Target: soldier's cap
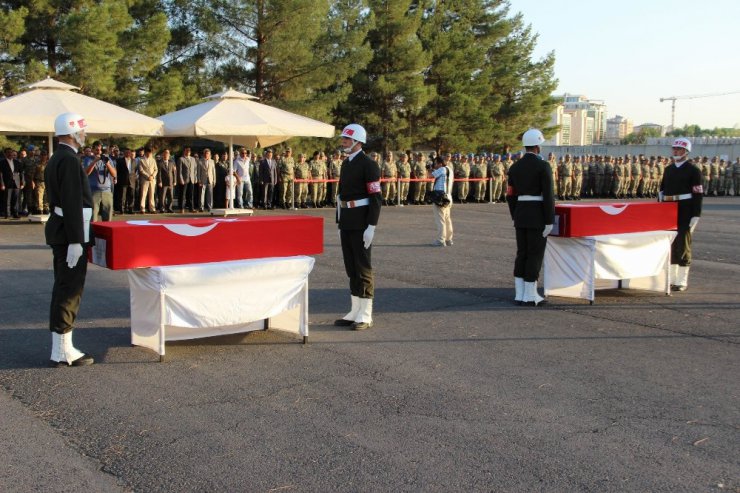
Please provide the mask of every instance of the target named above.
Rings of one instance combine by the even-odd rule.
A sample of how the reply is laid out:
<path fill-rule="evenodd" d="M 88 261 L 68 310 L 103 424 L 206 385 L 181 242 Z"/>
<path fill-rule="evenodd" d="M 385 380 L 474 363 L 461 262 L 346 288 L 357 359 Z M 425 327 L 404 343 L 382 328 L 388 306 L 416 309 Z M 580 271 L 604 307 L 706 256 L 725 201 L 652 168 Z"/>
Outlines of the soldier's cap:
<path fill-rule="evenodd" d="M 35 148 L 35 146 L 31 144 L 27 145 L 26 149 L 29 151 L 33 151 Z"/>
<path fill-rule="evenodd" d="M 265 154 L 269 154 L 273 153 L 272 149 L 269 149 L 269 148 L 265 150 L 264 153 Z"/>

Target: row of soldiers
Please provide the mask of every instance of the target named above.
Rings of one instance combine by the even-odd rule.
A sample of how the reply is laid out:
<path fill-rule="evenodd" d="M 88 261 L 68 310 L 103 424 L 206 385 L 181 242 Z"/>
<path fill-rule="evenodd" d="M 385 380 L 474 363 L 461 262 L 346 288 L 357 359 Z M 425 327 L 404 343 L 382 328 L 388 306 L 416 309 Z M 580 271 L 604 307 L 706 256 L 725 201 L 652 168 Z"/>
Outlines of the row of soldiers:
<path fill-rule="evenodd" d="M 548 157 L 552 167 L 554 192 L 560 200 L 576 200 L 587 197 L 636 198 L 653 197 L 657 195 L 665 167 L 670 164 L 670 160 L 662 157 L 631 156 L 617 157 L 592 155 L 584 156 L 573 156 L 567 154 L 558 159 L 552 153 Z M 740 195 L 740 157 L 733 164 L 720 157 L 698 157 L 693 163 L 702 170 L 704 194 L 713 196 Z"/>

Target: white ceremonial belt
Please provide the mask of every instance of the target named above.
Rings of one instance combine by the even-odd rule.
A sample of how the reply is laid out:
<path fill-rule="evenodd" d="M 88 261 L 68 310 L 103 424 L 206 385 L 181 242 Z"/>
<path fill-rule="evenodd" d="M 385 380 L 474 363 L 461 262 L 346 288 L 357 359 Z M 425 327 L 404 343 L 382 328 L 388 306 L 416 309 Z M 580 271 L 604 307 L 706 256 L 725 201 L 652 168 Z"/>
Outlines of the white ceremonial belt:
<path fill-rule="evenodd" d="M 543 196 L 523 195 L 519 195 L 517 198 L 518 201 L 543 201 Z"/>
<path fill-rule="evenodd" d="M 84 243 L 89 242 L 89 236 L 90 226 L 92 215 L 92 208 L 82 208 L 83 216 Z M 54 209 L 54 213 L 59 216 L 63 218 L 63 211 L 61 207 L 55 206 Z"/>
<path fill-rule="evenodd" d="M 668 202 L 678 201 L 683 200 L 687 200 L 692 199 L 692 194 L 688 193 L 690 194 L 670 195 L 663 196 L 663 201 Z"/>
<path fill-rule="evenodd" d="M 352 208 L 369 205 L 369 198 L 363 198 L 365 199 L 361 199 L 352 201 L 340 201 L 341 207 L 344 208 Z"/>

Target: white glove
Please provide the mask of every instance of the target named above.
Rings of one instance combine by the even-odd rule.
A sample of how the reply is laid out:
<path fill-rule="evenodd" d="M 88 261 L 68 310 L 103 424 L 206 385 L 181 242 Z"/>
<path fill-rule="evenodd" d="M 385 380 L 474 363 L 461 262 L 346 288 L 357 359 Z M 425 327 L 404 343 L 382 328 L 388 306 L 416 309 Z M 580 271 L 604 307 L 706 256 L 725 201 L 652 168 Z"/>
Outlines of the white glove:
<path fill-rule="evenodd" d="M 545 226 L 542 234 L 543 238 L 547 238 L 547 237 L 551 232 L 553 228 L 553 224 L 547 224 Z"/>
<path fill-rule="evenodd" d="M 691 217 L 689 225 L 690 229 L 690 231 L 692 234 L 697 225 L 699 221 L 700 217 Z"/>
<path fill-rule="evenodd" d="M 83 252 L 83 248 L 81 244 L 69 244 L 68 248 L 66 261 L 69 268 L 74 268 L 77 264 Z"/>
<path fill-rule="evenodd" d="M 371 246 L 373 239 L 374 235 L 375 227 L 374 225 L 368 225 L 368 226 L 364 232 L 363 235 L 364 248 L 367 249 Z"/>
<path fill-rule="evenodd" d="M 663 202 L 664 196 L 664 192 L 660 191 L 659 190 L 658 197 L 658 202 Z"/>

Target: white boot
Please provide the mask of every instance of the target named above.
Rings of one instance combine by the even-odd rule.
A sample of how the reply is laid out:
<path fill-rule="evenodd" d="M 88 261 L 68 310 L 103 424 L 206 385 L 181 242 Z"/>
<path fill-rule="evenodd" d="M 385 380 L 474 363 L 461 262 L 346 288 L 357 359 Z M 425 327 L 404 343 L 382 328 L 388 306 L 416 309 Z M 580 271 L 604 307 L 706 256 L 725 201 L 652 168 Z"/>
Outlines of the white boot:
<path fill-rule="evenodd" d="M 355 321 L 358 315 L 360 308 L 360 298 L 355 296 L 351 296 L 351 307 L 350 312 L 346 314 L 343 318 L 336 320 L 334 323 L 335 326 L 348 326 L 352 325 Z"/>
<path fill-rule="evenodd" d="M 358 315 L 354 324 L 353 325 L 353 330 L 364 330 L 372 327 L 372 317 L 373 299 L 367 298 L 360 298 L 360 307 Z"/>
<path fill-rule="evenodd" d="M 675 286 L 678 275 L 678 264 L 670 264 L 669 279 L 669 285 L 671 286 Z"/>
<path fill-rule="evenodd" d="M 521 305 L 523 300 L 524 292 L 524 279 L 519 277 L 515 277 L 515 298 L 514 300 L 516 304 Z"/>
<path fill-rule="evenodd" d="M 678 266 L 677 278 L 676 278 L 673 289 L 675 291 L 684 291 L 687 289 L 688 283 L 689 270 L 689 266 Z"/>
<path fill-rule="evenodd" d="M 74 347 L 72 340 L 72 336 L 73 330 L 63 334 L 52 332 L 52 347 L 51 366 L 86 366 L 94 363 L 94 359 L 90 356 L 83 353 Z"/>
<path fill-rule="evenodd" d="M 537 290 L 537 282 L 536 281 L 532 282 L 524 282 L 524 289 L 523 304 L 530 306 L 537 306 L 546 302 L 543 298 L 538 295 Z"/>

